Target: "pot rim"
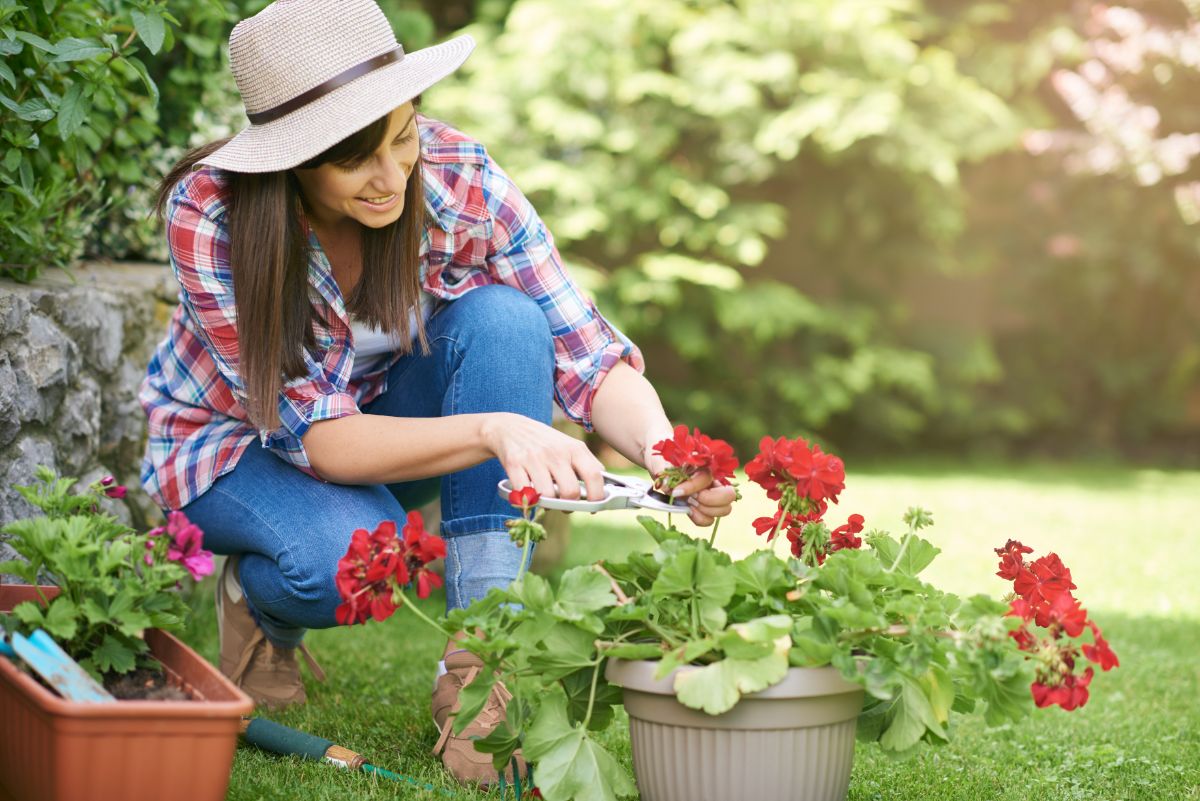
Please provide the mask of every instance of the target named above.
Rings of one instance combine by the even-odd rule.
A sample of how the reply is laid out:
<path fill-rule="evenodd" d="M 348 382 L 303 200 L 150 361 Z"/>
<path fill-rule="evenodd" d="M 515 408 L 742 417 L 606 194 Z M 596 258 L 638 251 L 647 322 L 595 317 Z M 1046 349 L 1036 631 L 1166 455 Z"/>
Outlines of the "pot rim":
<path fill-rule="evenodd" d="M 196 687 L 192 688 L 193 697 L 188 700 L 121 700 L 115 703 L 102 703 L 71 701 L 57 695 L 7 658 L 0 657 L 0 682 L 7 682 L 27 697 L 43 712 L 54 716 L 83 719 L 180 718 L 199 720 L 231 718 L 249 714 L 254 710 L 254 702 L 241 689 L 234 685 L 206 659 L 169 632 L 153 628 L 146 630 L 146 638 L 153 655 L 161 660 L 160 651 L 173 651 L 190 655 L 202 665 L 228 696 L 225 700 L 207 699 Z M 0 611 L 10 611 L 15 604 L 10 602 L 13 596 L 22 596 L 32 591 L 32 585 L 0 585 Z M 37 585 L 45 594 L 56 595 L 60 589 L 52 585 Z M 164 663 L 164 669 L 175 672 L 170 666 Z"/>
<path fill-rule="evenodd" d="M 845 679 L 837 668 L 830 666 L 815 667 L 790 667 L 783 681 L 757 692 L 743 694 L 741 699 L 786 699 L 816 697 L 864 692 L 864 688 Z M 675 696 L 674 681 L 676 674 L 699 670 L 701 666 L 687 665 L 676 669 L 661 679 L 655 679 L 654 674 L 660 663 L 656 660 L 626 660 L 613 658 L 608 661 L 605 673 L 608 682 L 630 690 L 660 695 Z"/>

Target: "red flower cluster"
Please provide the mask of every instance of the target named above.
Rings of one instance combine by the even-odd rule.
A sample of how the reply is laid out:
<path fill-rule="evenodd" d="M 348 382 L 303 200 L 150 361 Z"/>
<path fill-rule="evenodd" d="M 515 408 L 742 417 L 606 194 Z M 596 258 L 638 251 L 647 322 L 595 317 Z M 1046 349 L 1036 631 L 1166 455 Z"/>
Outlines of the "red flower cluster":
<path fill-rule="evenodd" d="M 1030 653 L 1039 663 L 1031 691 L 1037 707 L 1057 705 L 1068 711 L 1085 705 L 1089 696 L 1088 688 L 1095 671 L 1090 665 L 1081 673 L 1075 672 L 1080 654 L 1106 671 L 1119 666 L 1117 657 L 1103 637 L 1099 628 L 1070 591 L 1076 589 L 1070 571 L 1054 552 L 1027 563 L 1023 555 L 1032 553 L 1032 549 L 1010 538 L 1003 547 L 994 550 L 1000 558 L 997 575 L 1013 582 L 1016 597 L 1012 600 L 1009 615 L 1021 619 L 1022 625 L 1010 633 L 1022 651 Z M 1073 639 L 1080 637 L 1086 628 L 1092 631 L 1093 643 L 1080 645 Z M 1046 636 L 1040 637 L 1031 630 L 1030 624 L 1045 630 Z"/>
<path fill-rule="evenodd" d="M 812 445 L 802 438 L 794 439 L 764 437 L 760 443 L 760 453 L 746 465 L 747 476 L 766 490 L 768 497 L 779 504 L 775 516 L 758 518 L 752 523 L 758 535 L 766 534 L 768 542 L 781 530 L 785 531 L 794 557 L 803 558 L 806 545 L 806 529 L 812 524 L 821 522 L 831 502 L 835 503 L 845 484 L 845 471 L 843 461 L 835 455 L 822 452 L 819 445 Z M 853 513 L 846 523 L 811 544 L 816 563 L 821 565 L 828 554 L 838 550 L 860 548 L 863 542 L 856 535 L 863 530 L 864 517 Z"/>
<path fill-rule="evenodd" d="M 658 488 L 668 492 L 697 473 L 706 470 L 712 475 L 713 483 L 717 485 L 728 485 L 739 463 L 731 446 L 725 441 L 708 437 L 696 429 L 689 435 L 687 425 L 678 425 L 674 429 L 672 438 L 654 444 L 653 454 L 662 456 L 672 467 L 665 470 L 657 477 Z"/>
<path fill-rule="evenodd" d="M 446 555 L 445 541 L 425 531 L 422 517 L 419 512 L 410 512 L 400 538 L 394 521 L 382 521 L 372 533 L 362 529 L 355 530 L 346 554 L 338 563 L 336 585 L 344 602 L 335 609 L 335 618 L 340 625 L 364 624 L 369 617 L 381 621 L 390 616 L 402 601 L 401 587 L 416 581 L 418 598 L 426 598 L 434 588 L 442 586 L 442 578 L 425 567 L 430 562 Z"/>
<path fill-rule="evenodd" d="M 806 498 L 814 504 L 828 500 L 836 503 L 838 494 L 844 489 L 845 471 L 843 461 L 834 455 L 823 453 L 819 445 L 810 445 L 805 439 L 788 440 L 782 437 L 774 441 L 768 436 L 760 440 L 760 453 L 745 466 L 750 479 L 763 486 L 771 500 L 783 500 L 785 490 L 790 487 L 798 498 Z"/>

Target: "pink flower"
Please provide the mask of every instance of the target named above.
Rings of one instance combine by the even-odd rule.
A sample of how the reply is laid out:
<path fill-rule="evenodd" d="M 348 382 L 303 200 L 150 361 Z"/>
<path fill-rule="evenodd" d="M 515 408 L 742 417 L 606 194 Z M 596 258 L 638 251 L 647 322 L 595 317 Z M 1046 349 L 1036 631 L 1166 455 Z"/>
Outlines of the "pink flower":
<path fill-rule="evenodd" d="M 203 533 L 199 527 L 189 521 L 183 512 L 173 511 L 169 514 L 166 530 L 172 541 L 168 550 L 168 559 L 181 564 L 187 569 L 193 580 L 198 581 L 213 572 L 213 553 L 202 548 Z"/>

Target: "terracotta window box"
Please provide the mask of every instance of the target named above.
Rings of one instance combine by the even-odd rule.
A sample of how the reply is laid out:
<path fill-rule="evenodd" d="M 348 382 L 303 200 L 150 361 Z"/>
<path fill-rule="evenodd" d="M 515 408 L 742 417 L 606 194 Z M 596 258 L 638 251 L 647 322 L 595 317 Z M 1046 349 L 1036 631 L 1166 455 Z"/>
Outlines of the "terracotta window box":
<path fill-rule="evenodd" d="M 242 715 L 251 713 L 254 703 L 207 661 L 171 634 L 152 628 L 144 634 L 152 655 L 161 662 L 169 681 L 193 697 L 190 701 L 120 701 L 113 703 L 78 703 L 62 698 L 0 656 L 0 801 L 81 801 L 85 799 L 112 799 L 116 801 L 155 801 L 172 798 L 219 801 L 225 797 Z M 22 585 L 0 585 L 0 611 L 8 611 L 22 601 L 39 599 L 34 588 Z M 57 594 L 57 587 L 42 587 L 47 596 Z"/>

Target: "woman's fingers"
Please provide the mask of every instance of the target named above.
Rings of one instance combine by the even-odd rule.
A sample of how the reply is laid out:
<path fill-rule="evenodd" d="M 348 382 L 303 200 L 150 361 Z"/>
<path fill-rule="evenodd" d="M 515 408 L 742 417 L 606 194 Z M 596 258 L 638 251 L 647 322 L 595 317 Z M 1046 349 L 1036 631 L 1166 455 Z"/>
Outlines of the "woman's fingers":
<path fill-rule="evenodd" d="M 714 486 L 699 492 L 694 496 L 699 503 L 705 506 L 714 507 L 730 507 L 736 499 L 736 488 L 729 486 Z"/>
<path fill-rule="evenodd" d="M 686 497 L 694 495 L 712 485 L 712 475 L 706 470 L 701 470 L 677 486 L 673 491 L 674 497 Z"/>
<path fill-rule="evenodd" d="M 720 505 L 708 505 L 701 503 L 694 497 L 687 500 L 692 509 L 710 517 L 718 517 L 728 515 L 732 509 L 732 504 Z"/>
<path fill-rule="evenodd" d="M 605 493 L 603 475 L 602 477 L 603 466 L 582 443 L 580 449 L 576 451 L 576 457 L 573 463 L 573 467 L 583 481 L 586 487 L 586 495 L 588 500 L 594 501 L 602 499 Z"/>
<path fill-rule="evenodd" d="M 519 465 L 506 465 L 505 470 L 511 486 L 515 490 L 519 490 L 532 485 L 527 471 Z"/>
<path fill-rule="evenodd" d="M 550 472 L 558 490 L 557 497 L 569 500 L 577 500 L 580 495 L 580 489 L 579 480 L 571 463 L 564 461 L 556 461 L 550 465 Z"/>

